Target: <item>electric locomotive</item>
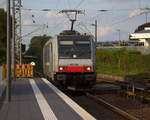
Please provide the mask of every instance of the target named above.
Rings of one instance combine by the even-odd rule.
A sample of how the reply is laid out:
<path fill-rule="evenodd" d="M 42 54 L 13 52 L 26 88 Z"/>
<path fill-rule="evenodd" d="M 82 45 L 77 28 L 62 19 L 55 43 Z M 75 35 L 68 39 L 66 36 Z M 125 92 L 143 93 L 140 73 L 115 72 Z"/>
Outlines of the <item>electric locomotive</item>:
<path fill-rule="evenodd" d="M 67 30 L 69 31 L 64 31 L 59 35 L 52 38 L 45 44 L 43 51 L 43 66 L 44 74 L 59 84 L 68 87 L 73 87 L 77 89 L 84 88 L 88 88 L 94 85 L 95 83 L 96 78 L 95 61 L 95 43 L 92 36 L 86 34 L 82 35 L 78 32 L 77 31 L 73 31 Z"/>
<path fill-rule="evenodd" d="M 95 43 L 92 35 L 82 34 L 74 30 L 73 31 L 73 26 L 76 20 L 77 16 L 77 14 L 81 14 L 83 12 L 79 10 L 63 10 L 62 13 L 75 13 L 75 19 L 71 19 L 69 16 L 69 20 L 72 22 L 71 26 L 71 30 L 66 30 L 62 32 L 58 35 L 50 39 L 45 45 L 43 49 L 43 71 L 45 75 L 53 81 L 65 87 L 70 88 L 75 88 L 75 90 L 79 89 L 90 88 L 95 84 L 96 80 L 96 56 Z"/>

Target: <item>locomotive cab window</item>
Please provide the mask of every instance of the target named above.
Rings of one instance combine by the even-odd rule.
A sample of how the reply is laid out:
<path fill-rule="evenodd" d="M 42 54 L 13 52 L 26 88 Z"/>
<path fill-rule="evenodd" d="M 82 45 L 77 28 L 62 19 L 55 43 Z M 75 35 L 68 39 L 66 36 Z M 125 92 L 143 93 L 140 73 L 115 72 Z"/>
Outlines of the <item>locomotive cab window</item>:
<path fill-rule="evenodd" d="M 66 59 L 90 59 L 91 57 L 91 47 L 90 40 L 83 40 L 85 41 L 81 40 L 69 40 L 71 41 L 67 40 L 61 40 L 57 43 L 59 43 L 59 58 Z M 74 57 L 75 56 L 77 57 Z"/>
<path fill-rule="evenodd" d="M 73 41 L 60 41 L 60 45 L 66 45 L 64 46 L 69 45 L 73 45 Z"/>
<path fill-rule="evenodd" d="M 89 50 L 90 46 L 90 41 L 77 41 L 75 42 L 77 47 L 82 51 L 82 50 L 86 50 L 89 51 L 90 49 Z"/>

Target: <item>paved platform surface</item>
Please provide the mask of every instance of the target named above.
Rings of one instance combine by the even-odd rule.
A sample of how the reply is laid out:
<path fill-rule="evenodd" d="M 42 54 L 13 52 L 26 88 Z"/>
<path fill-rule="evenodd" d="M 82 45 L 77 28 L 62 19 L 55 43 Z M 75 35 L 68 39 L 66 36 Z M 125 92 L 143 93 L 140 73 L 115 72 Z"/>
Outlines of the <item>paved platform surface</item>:
<path fill-rule="evenodd" d="M 0 101 L 0 120 L 84 120 L 95 120 L 95 118 L 88 113 L 73 101 L 68 97 L 60 91 L 48 81 L 45 79 L 35 78 L 37 79 L 22 79 L 14 81 L 13 80 L 12 87 L 12 98 L 11 102 L 7 103 L 3 101 Z"/>

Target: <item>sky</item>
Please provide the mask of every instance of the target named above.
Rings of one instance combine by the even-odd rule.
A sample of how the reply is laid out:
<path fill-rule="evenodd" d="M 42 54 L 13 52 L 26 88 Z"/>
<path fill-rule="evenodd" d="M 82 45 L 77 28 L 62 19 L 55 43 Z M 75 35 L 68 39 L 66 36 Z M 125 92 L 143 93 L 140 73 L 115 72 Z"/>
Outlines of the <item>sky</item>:
<path fill-rule="evenodd" d="M 114 41 L 119 40 L 119 34 L 118 30 L 120 30 L 120 36 L 121 40 L 128 40 L 129 38 L 129 34 L 133 32 L 138 26 L 145 23 L 146 21 L 145 12 L 148 12 L 148 10 L 144 10 L 144 8 L 150 8 L 150 0 L 22 0 L 22 29 L 23 43 L 29 45 L 30 41 L 31 38 L 36 35 L 41 35 L 46 34 L 52 36 L 57 35 L 62 31 L 66 29 L 70 29 L 71 24 L 65 14 L 62 14 L 58 13 L 62 10 L 67 9 L 73 9 L 84 10 L 86 14 L 81 14 L 77 16 L 77 21 L 75 24 L 75 29 L 80 32 L 83 33 L 87 32 L 86 33 L 94 35 L 94 28 L 95 27 L 90 24 L 94 24 L 96 19 L 98 22 L 98 41 Z M 6 4 L 5 0 L 0 0 L 0 8 L 5 8 Z M 50 11 L 42 11 L 42 9 L 50 9 Z M 147 18 L 149 22 L 150 20 L 150 16 L 149 14 Z M 100 10 L 108 10 L 104 12 L 97 11 Z M 48 24 L 48 28 L 46 27 Z"/>

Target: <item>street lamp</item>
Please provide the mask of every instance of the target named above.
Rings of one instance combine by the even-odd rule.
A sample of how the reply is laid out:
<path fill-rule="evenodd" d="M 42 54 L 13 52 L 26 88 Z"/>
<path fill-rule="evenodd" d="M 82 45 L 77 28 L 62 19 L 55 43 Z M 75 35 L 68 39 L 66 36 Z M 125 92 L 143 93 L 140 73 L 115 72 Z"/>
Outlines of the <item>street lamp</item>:
<path fill-rule="evenodd" d="M 95 24 L 90 24 L 95 27 L 95 44 L 97 48 L 97 20 L 95 20 Z"/>
<path fill-rule="evenodd" d="M 95 26 L 95 42 L 97 47 L 97 20 L 95 20 L 95 24 L 91 24 L 94 26 Z M 101 12 L 106 12 L 110 10 L 101 9 L 96 11 Z"/>
<path fill-rule="evenodd" d="M 16 35 L 15 31 L 15 27 L 16 29 L 15 24 L 15 0 L 12 0 L 12 49 L 11 47 L 12 51 L 12 55 L 11 60 L 12 58 L 13 72 L 13 79 L 16 80 L 16 78 L 15 74 L 16 74 L 15 70 L 15 66 L 16 62 L 15 63 L 16 58 L 15 60 L 16 57 L 15 52 L 15 33 Z"/>
<path fill-rule="evenodd" d="M 51 11 L 51 9 L 43 9 L 40 11 Z"/>
<path fill-rule="evenodd" d="M 102 10 L 97 10 L 100 12 L 106 12 L 110 10 L 100 9 Z"/>
<path fill-rule="evenodd" d="M 119 45 L 120 47 L 120 41 L 121 43 L 120 38 L 120 29 L 115 29 L 118 31 L 118 35 Z"/>

